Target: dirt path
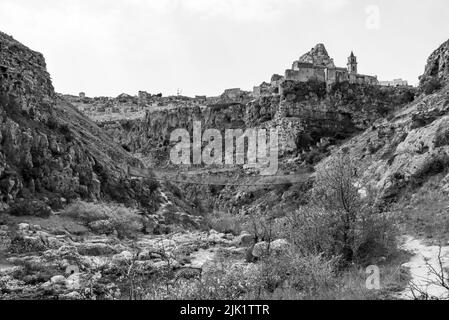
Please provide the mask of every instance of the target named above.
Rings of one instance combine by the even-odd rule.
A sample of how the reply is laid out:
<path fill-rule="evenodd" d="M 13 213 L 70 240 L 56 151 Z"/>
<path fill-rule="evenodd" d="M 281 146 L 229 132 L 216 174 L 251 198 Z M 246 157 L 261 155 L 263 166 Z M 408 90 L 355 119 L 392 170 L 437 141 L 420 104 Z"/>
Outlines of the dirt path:
<path fill-rule="evenodd" d="M 411 236 L 404 236 L 402 240 L 403 242 L 401 248 L 415 255 L 410 260 L 410 261 L 404 264 L 403 267 L 409 268 L 412 279 L 406 289 L 398 294 L 397 298 L 402 299 L 415 299 L 414 292 L 416 296 L 421 296 L 417 291 L 427 292 L 428 298 L 449 299 L 449 290 L 438 284 L 439 282 L 439 278 L 436 273 L 441 273 L 440 259 L 444 268 L 449 269 L 449 246 L 443 247 L 436 246 L 426 245 L 423 240 L 417 239 Z M 449 284 L 448 274 L 445 272 L 446 283 Z M 417 288 L 420 290 L 413 290 L 413 288 Z"/>

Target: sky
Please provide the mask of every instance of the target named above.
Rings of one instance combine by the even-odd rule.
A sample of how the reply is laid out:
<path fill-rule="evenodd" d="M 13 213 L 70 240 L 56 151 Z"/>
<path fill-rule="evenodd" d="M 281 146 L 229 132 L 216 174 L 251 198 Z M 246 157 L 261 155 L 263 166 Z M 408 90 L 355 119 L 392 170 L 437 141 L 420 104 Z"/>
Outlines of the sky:
<path fill-rule="evenodd" d="M 324 43 L 337 66 L 345 67 L 351 50 L 358 58 L 360 73 L 378 76 L 379 80 L 402 78 L 416 85 L 428 57 L 440 44 L 449 39 L 449 0 L 170 0 L 0 0 L 0 29 L 29 47 L 44 54 L 56 91 L 60 93 L 75 94 L 85 92 L 87 96 L 116 96 L 122 93 L 136 95 L 139 90 L 167 95 L 181 93 L 188 96 L 201 95 L 216 96 L 228 88 L 250 89 L 264 81 L 269 81 L 272 74 L 283 74 L 292 63 L 318 43 Z"/>

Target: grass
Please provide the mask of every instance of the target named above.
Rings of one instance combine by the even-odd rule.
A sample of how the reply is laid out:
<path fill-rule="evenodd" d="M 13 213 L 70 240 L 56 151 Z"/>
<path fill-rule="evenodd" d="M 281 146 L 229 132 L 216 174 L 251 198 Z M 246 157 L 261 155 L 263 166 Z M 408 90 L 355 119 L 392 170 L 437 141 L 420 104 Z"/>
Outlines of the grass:
<path fill-rule="evenodd" d="M 449 242 L 449 199 L 442 189 L 443 181 L 445 174 L 440 174 L 431 178 L 426 182 L 413 194 L 401 200 L 393 209 L 400 219 L 400 224 L 403 232 L 410 234 L 419 238 L 426 238 L 438 244 Z"/>

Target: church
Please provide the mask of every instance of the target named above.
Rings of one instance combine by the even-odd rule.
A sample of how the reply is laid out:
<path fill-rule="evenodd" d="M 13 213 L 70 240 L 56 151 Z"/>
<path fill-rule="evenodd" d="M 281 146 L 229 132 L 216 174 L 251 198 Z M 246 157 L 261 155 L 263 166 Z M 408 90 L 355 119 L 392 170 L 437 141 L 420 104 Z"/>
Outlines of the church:
<path fill-rule="evenodd" d="M 325 47 L 323 44 L 318 44 L 309 52 L 304 55 L 298 60 L 294 62 L 291 69 L 286 70 L 285 75 L 285 80 L 290 80 L 302 82 L 313 80 L 325 82 L 329 85 L 341 82 L 375 85 L 379 84 L 377 76 L 372 76 L 360 74 L 358 72 L 358 65 L 357 58 L 352 51 L 348 59 L 347 68 L 336 67 L 333 60 L 329 56 Z"/>

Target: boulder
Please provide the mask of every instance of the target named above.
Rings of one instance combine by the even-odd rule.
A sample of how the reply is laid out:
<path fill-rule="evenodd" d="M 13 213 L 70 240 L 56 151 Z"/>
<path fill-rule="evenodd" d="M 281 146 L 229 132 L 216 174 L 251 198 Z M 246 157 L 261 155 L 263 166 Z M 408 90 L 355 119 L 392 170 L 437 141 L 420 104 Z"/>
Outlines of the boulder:
<path fill-rule="evenodd" d="M 272 242 L 271 241 L 270 248 L 270 253 L 278 254 L 279 255 L 286 254 L 290 248 L 290 244 L 287 240 L 283 239 L 279 239 Z"/>
<path fill-rule="evenodd" d="M 65 285 L 66 283 L 66 278 L 62 275 L 56 275 L 58 276 L 53 276 L 50 280 L 51 284 L 55 285 L 57 284 L 61 285 Z"/>
<path fill-rule="evenodd" d="M 133 254 L 131 252 L 127 251 L 124 251 L 120 253 L 113 256 L 112 258 L 112 262 L 117 265 L 120 265 L 126 263 L 131 262 L 133 258 Z"/>
<path fill-rule="evenodd" d="M 234 245 L 238 247 L 247 247 L 251 246 L 254 242 L 254 236 L 250 234 L 241 234 L 241 235 L 234 239 L 233 244 Z"/>
<path fill-rule="evenodd" d="M 255 244 L 253 249 L 252 252 L 253 257 L 258 258 L 260 258 L 268 254 L 268 243 L 264 241 L 256 244 Z"/>
<path fill-rule="evenodd" d="M 94 232 L 98 234 L 103 234 L 108 235 L 113 233 L 114 231 L 114 227 L 112 223 L 108 220 L 97 220 L 99 221 L 94 221 L 88 224 L 88 227 Z"/>

